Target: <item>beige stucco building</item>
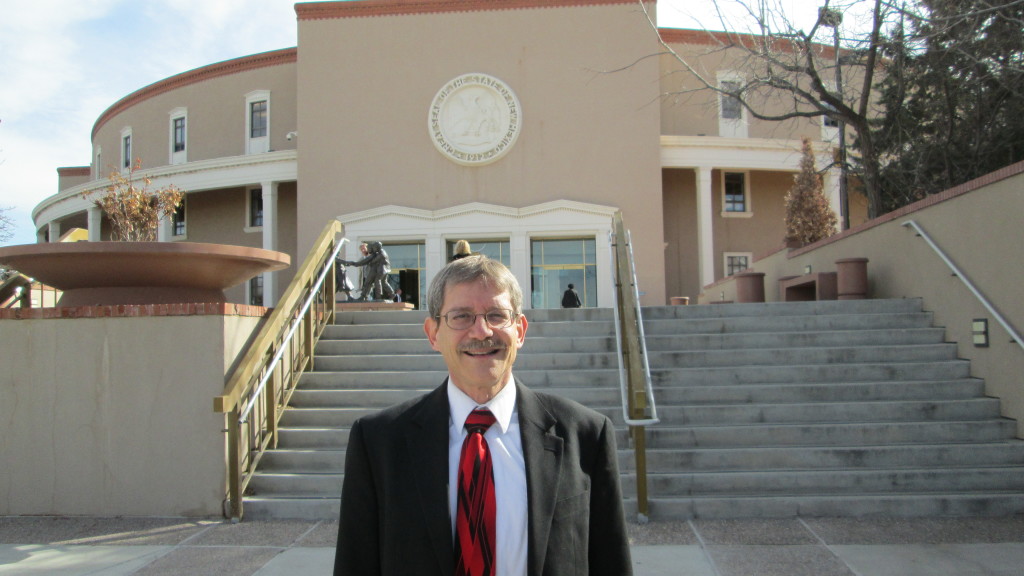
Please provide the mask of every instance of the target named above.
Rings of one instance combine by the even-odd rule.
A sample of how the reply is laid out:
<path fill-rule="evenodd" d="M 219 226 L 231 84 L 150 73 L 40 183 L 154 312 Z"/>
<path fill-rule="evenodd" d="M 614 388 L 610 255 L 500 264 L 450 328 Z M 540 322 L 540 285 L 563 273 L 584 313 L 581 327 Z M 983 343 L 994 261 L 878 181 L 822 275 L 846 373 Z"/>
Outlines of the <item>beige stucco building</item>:
<path fill-rule="evenodd" d="M 125 96 L 97 118 L 92 135 L 93 156 L 88 166 L 60 168 L 59 192 L 38 205 L 33 214 L 40 241 L 55 239 L 72 227 L 87 228 L 92 241 L 109 237 L 109 224 L 86 196 L 103 190 L 111 169 L 124 169 L 139 157 L 155 188 L 170 183 L 188 192 L 182 210 L 160 227 L 162 240 L 229 243 L 284 251 L 298 264 L 329 218 L 343 221 L 351 260 L 358 242 L 381 240 L 391 256 L 394 278 L 413 301 L 448 258 L 453 242 L 467 238 L 475 249 L 507 262 L 530 295 L 526 307 L 557 307 L 566 283 L 575 282 L 586 306 L 610 306 L 609 234 L 613 212 L 620 210 L 631 233 L 644 305 L 664 304 L 672 296 L 696 296 L 705 287 L 782 244 L 784 196 L 799 165 L 801 136 L 816 141 L 820 161 L 830 156 L 836 133 L 819 119 L 780 124 L 757 121 L 710 91 L 676 95 L 697 85 L 675 60 L 664 54 L 655 30 L 635 0 L 367 0 L 297 4 L 298 46 L 214 64 L 170 77 Z M 662 39 L 700 64 L 721 83 L 744 75 L 739 56 L 717 50 L 712 35 L 699 31 L 660 29 Z M 231 301 L 272 305 L 293 272 L 294 266 L 228 291 Z M 839 211 L 837 172 L 826 177 L 826 192 Z M 850 210 L 853 224 L 864 220 L 864 203 L 854 196 Z"/>

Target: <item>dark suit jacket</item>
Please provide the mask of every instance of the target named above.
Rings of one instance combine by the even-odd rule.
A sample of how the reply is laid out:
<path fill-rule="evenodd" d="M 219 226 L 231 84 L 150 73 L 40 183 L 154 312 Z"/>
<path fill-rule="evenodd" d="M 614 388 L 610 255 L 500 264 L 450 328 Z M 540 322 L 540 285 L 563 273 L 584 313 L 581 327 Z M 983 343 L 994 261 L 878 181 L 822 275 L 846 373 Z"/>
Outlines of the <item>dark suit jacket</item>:
<path fill-rule="evenodd" d="M 420 575 L 452 576 L 455 566 L 448 502 L 448 438 L 449 406 L 445 384 L 426 395 L 361 419 L 352 426 L 347 452 L 335 570 L 335 576 Z M 597 575 L 622 576 L 632 574 L 619 481 L 613 426 L 608 418 L 570 400 L 530 390 L 517 380 L 517 404 L 526 468 L 528 508 L 528 576 Z"/>

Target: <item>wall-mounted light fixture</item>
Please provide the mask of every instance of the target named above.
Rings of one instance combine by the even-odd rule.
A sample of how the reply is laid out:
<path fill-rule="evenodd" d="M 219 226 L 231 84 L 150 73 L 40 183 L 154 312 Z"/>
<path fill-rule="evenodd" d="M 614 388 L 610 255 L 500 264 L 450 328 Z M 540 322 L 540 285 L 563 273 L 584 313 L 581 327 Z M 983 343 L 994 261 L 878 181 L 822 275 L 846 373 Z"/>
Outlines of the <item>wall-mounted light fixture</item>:
<path fill-rule="evenodd" d="M 987 319 L 972 319 L 972 333 L 973 343 L 975 347 L 989 347 L 989 342 L 988 323 Z"/>
<path fill-rule="evenodd" d="M 812 267 L 811 265 L 808 265 L 804 266 L 804 273 L 805 275 L 813 273 L 812 272 Z"/>

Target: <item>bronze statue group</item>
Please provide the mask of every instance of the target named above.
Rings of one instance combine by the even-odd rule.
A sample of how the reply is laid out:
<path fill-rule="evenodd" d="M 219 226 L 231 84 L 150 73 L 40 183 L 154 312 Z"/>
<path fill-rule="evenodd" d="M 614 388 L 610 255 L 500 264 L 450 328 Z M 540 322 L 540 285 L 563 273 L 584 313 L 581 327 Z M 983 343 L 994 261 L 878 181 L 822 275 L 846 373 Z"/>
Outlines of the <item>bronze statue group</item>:
<path fill-rule="evenodd" d="M 395 297 L 395 292 L 388 280 L 388 275 L 391 271 L 389 258 L 381 243 L 375 240 L 374 242 L 361 244 L 360 248 L 363 258 L 357 261 L 352 261 L 341 259 L 337 259 L 337 291 L 345 293 L 349 300 L 358 302 L 373 301 L 393 301 Z M 353 298 L 351 293 L 354 288 L 351 281 L 347 275 L 347 266 L 360 267 L 362 270 L 359 297 Z"/>

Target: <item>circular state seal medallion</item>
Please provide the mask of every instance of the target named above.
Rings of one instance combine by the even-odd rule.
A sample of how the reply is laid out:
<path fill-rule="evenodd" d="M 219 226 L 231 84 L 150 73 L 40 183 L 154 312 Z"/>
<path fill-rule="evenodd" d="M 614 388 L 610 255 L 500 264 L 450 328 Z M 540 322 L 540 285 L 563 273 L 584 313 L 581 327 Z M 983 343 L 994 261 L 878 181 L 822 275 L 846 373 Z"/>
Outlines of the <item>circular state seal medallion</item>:
<path fill-rule="evenodd" d="M 502 81 L 489 75 L 478 73 L 468 73 L 453 79 L 440 89 L 434 98 L 428 115 L 428 128 L 433 143 L 441 153 L 456 163 L 469 166 L 480 166 L 496 161 L 510 151 L 517 138 L 521 127 L 521 112 L 518 100 L 513 91 Z"/>

